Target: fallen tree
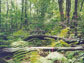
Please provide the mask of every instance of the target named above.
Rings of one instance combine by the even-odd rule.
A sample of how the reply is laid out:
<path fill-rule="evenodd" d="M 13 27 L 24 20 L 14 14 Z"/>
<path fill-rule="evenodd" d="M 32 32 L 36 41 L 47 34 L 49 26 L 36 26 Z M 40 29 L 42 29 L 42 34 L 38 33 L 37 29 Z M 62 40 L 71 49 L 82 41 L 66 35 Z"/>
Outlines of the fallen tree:
<path fill-rule="evenodd" d="M 49 38 L 54 38 L 52 39 L 58 40 L 56 39 L 62 40 L 68 43 L 68 44 L 76 42 L 78 42 L 78 44 L 83 44 L 84 42 L 84 40 L 79 39 L 75 39 L 63 38 L 53 35 L 54 36 L 50 35 L 32 35 L 24 39 L 24 41 L 27 41 L 31 39 L 36 38 L 43 40 L 45 40 Z"/>
<path fill-rule="evenodd" d="M 51 50 L 56 51 L 60 50 L 69 51 L 82 50 L 84 50 L 84 47 L 83 46 L 80 46 L 76 47 L 30 47 L 18 48 L 3 48 L 0 52 L 15 52 L 19 50 L 30 51 L 39 50 L 50 51 Z"/>
<path fill-rule="evenodd" d="M 4 48 L 0 49 L 0 58 L 3 58 L 9 56 L 13 56 L 14 53 L 21 50 L 24 51 L 29 51 L 27 52 L 36 51 L 42 50 L 45 51 L 53 51 L 51 52 L 58 51 L 75 51 L 80 50 L 84 51 L 84 46 L 80 46 L 76 47 L 29 47 L 17 48 Z"/>

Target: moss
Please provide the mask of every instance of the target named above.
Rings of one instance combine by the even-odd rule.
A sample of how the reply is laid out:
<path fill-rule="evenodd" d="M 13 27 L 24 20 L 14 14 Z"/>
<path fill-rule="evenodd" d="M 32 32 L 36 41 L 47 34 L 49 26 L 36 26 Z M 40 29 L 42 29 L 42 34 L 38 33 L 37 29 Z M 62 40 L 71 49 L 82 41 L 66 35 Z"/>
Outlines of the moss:
<path fill-rule="evenodd" d="M 28 31 L 25 31 L 22 29 L 18 31 L 13 33 L 13 36 L 20 36 L 18 37 L 23 36 L 24 38 L 28 37 L 29 34 Z"/>

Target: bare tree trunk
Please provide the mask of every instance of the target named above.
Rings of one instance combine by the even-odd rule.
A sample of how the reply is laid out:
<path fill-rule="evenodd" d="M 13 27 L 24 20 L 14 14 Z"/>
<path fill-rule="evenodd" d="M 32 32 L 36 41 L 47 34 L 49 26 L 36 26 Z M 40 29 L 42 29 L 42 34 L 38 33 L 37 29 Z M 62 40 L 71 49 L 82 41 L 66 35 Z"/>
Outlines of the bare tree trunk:
<path fill-rule="evenodd" d="M 15 0 L 16 2 L 16 7 L 15 12 L 16 10 L 15 14 L 16 14 L 15 18 L 16 24 L 15 22 L 16 28 L 15 26 L 15 31 L 18 30 L 18 23 L 17 18 L 18 20 L 17 11 L 17 0 Z"/>
<path fill-rule="evenodd" d="M 66 17 L 67 23 L 66 24 L 69 28 L 70 26 L 70 16 L 71 4 L 71 0 L 66 0 Z M 68 33 L 68 38 L 70 35 L 70 30 Z"/>
<path fill-rule="evenodd" d="M 22 10 L 21 21 L 23 21 L 23 17 L 24 11 L 24 0 L 22 0 Z"/>
<path fill-rule="evenodd" d="M 84 0 L 83 0 L 81 4 L 81 8 L 80 11 L 82 11 L 83 3 L 84 5 Z"/>
<path fill-rule="evenodd" d="M 1 28 L 1 0 L 0 1 L 0 30 Z M 1 33 L 1 29 L 0 31 Z"/>
<path fill-rule="evenodd" d="M 75 36 L 77 36 L 77 21 L 78 15 L 77 11 L 78 5 L 78 0 L 75 0 L 75 6 L 73 16 L 74 24 L 75 32 Z"/>
<path fill-rule="evenodd" d="M 8 0 L 7 1 L 7 19 L 8 17 L 9 6 L 8 3 L 9 5 Z"/>
<path fill-rule="evenodd" d="M 66 51 L 73 51 L 80 50 L 84 50 L 84 47 L 83 46 L 80 46 L 76 47 L 26 47 L 18 48 L 20 47 L 16 48 L 4 48 L 0 49 L 0 52 L 11 52 L 11 53 L 15 52 L 19 50 L 29 51 L 40 50 L 49 51 L 53 49 L 53 51 L 63 50 Z"/>
<path fill-rule="evenodd" d="M 73 15 L 73 19 L 76 19 L 77 17 L 77 10 L 78 4 L 78 0 L 75 0 L 75 6 Z"/>
<path fill-rule="evenodd" d="M 10 16 L 11 14 L 10 19 L 11 19 L 10 24 L 10 31 L 12 35 L 13 30 L 12 26 L 13 28 L 13 18 L 12 11 L 13 7 L 12 9 L 13 4 L 13 0 L 11 0 L 11 9 Z"/>
<path fill-rule="evenodd" d="M 30 2 L 30 18 L 31 16 L 31 0 Z"/>
<path fill-rule="evenodd" d="M 66 15 L 67 19 L 66 17 L 67 21 L 68 27 L 70 24 L 70 16 L 71 4 L 71 0 L 66 0 Z"/>
<path fill-rule="evenodd" d="M 9 5 L 8 0 L 7 1 L 6 3 L 7 7 L 6 17 L 7 19 L 5 27 L 6 25 L 6 29 L 5 29 L 7 32 L 8 28 L 7 24 L 8 18 L 9 7 L 8 3 Z"/>
<path fill-rule="evenodd" d="M 64 0 L 58 0 L 59 8 L 61 19 L 63 22 L 64 20 L 64 15 L 63 8 L 63 4 Z"/>
<path fill-rule="evenodd" d="M 22 0 L 22 5 L 21 14 L 22 12 L 21 17 L 21 24 L 20 28 L 22 28 L 23 24 L 23 19 L 24 21 L 23 17 L 24 19 L 24 0 Z"/>
<path fill-rule="evenodd" d="M 28 5 L 28 0 L 25 0 L 25 8 L 24 12 L 25 10 L 25 15 L 24 24 L 25 30 L 28 30 L 28 24 L 27 13 L 27 8 L 28 10 L 27 3 Z"/>
<path fill-rule="evenodd" d="M 27 25 L 28 24 L 27 19 L 27 0 L 25 0 L 25 25 Z"/>

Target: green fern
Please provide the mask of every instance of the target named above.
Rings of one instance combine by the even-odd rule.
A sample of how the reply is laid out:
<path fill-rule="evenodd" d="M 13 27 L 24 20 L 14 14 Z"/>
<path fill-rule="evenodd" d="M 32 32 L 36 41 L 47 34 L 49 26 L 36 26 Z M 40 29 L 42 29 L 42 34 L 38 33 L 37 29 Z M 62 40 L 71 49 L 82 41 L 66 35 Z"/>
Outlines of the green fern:
<path fill-rule="evenodd" d="M 29 61 L 29 59 L 26 59 L 30 57 L 30 53 L 27 51 L 20 50 L 15 53 L 14 54 L 13 58 L 15 62 L 20 63 L 23 61 Z"/>

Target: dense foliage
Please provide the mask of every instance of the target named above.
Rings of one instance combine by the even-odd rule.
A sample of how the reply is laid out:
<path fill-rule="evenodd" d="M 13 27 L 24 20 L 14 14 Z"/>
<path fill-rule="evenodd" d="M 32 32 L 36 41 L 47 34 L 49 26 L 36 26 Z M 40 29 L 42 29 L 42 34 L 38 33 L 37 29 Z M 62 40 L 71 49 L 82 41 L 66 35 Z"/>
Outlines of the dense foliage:
<path fill-rule="evenodd" d="M 67 47 L 72 47 L 83 46 L 84 48 L 84 9 L 84 0 L 0 0 L 0 48 L 16 48 L 21 47 L 19 48 L 28 47 Z M 4 61 L 4 63 L 8 62 L 9 63 L 78 63 L 84 63 L 84 51 L 59 51 L 61 50 L 55 51 L 55 52 L 51 50 L 47 52 L 43 51 L 45 50 L 29 51 L 18 50 L 12 54 L 15 54 L 11 56 L 11 54 L 2 58 L 1 56 L 0 58 L 0 62 Z M 57 38 L 57 39 L 43 37 L 37 38 L 32 38 L 29 40 L 25 41 L 24 39 L 29 38 L 27 37 L 32 36 L 35 35 L 43 35 L 56 36 L 62 38 L 63 39 L 61 39 Z M 74 42 L 72 42 L 74 38 L 75 39 L 77 40 Z M 62 40 L 65 39 L 67 39 L 67 42 L 66 40 Z"/>

